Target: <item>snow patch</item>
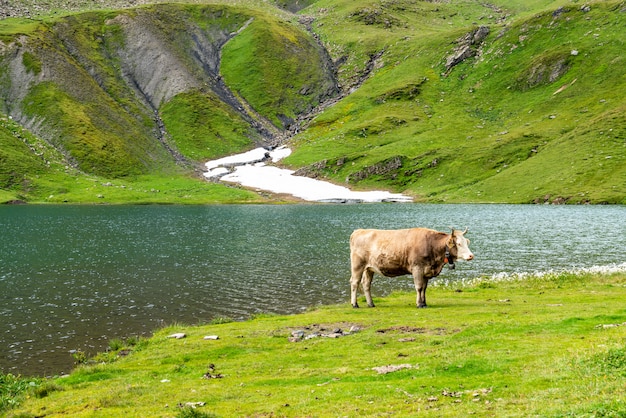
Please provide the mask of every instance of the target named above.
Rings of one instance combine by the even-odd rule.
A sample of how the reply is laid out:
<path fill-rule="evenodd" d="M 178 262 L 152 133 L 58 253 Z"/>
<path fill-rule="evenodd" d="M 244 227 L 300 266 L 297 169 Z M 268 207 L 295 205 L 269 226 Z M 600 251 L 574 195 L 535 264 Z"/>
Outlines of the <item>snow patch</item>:
<path fill-rule="evenodd" d="M 400 194 L 396 194 L 384 191 L 353 191 L 345 187 L 323 181 L 301 176 L 294 175 L 294 171 L 273 166 L 267 165 L 267 161 L 277 162 L 291 154 L 291 150 L 283 146 L 271 151 L 261 148 L 257 148 L 248 152 L 206 162 L 207 171 L 204 175 L 208 178 L 218 178 L 222 181 L 239 184 L 246 187 L 282 194 L 289 194 L 306 201 L 327 202 L 411 202 L 413 198 Z"/>

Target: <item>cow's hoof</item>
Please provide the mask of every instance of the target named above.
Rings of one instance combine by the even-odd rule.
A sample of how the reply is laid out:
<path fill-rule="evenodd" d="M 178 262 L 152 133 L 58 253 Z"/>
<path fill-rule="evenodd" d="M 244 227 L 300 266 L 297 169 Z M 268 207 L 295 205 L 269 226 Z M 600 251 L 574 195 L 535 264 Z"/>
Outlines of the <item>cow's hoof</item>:
<path fill-rule="evenodd" d="M 422 308 L 427 308 L 427 305 L 425 304 L 421 304 L 417 306 L 417 307 L 421 309 Z"/>
<path fill-rule="evenodd" d="M 368 304 L 368 305 L 370 308 L 374 308 L 375 306 L 373 303 L 372 304 Z"/>
<path fill-rule="evenodd" d="M 353 304 L 352 307 L 356 309 L 357 308 L 359 308 L 358 302 L 357 304 Z"/>

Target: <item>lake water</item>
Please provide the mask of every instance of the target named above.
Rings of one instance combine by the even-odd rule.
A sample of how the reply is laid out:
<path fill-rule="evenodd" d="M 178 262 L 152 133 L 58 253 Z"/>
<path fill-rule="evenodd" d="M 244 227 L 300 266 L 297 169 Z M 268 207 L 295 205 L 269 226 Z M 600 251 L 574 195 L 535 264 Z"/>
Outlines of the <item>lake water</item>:
<path fill-rule="evenodd" d="M 617 265 L 624 267 L 626 242 L 626 206 L 427 205 L 417 204 L 366 204 L 362 205 L 301 204 L 292 205 L 167 206 L 0 206 L 0 359 L 0 372 L 49 375 L 67 372 L 72 366 L 71 350 L 79 349 L 91 354 L 104 350 L 111 339 L 135 335 L 149 335 L 152 330 L 171 323 L 204 323 L 219 317 L 243 319 L 260 312 L 295 313 L 319 304 L 344 303 L 349 307 L 349 234 L 356 228 L 400 228 L 424 226 L 448 232 L 448 226 L 468 228 L 475 261 L 458 263 L 456 270 L 445 269 L 438 280 L 461 280 L 494 275 Z M 395 290 L 414 290 L 409 276 L 392 279 L 376 277 L 372 285 L 375 299 Z M 430 295 L 430 304 L 436 309 L 436 293 Z"/>

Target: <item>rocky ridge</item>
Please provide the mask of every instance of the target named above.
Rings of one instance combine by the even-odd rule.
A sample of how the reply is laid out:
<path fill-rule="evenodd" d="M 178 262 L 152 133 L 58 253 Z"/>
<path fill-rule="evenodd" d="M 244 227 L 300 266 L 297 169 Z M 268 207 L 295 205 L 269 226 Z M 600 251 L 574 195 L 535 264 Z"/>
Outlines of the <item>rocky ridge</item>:
<path fill-rule="evenodd" d="M 88 10 L 107 9 L 119 9 L 135 7 L 140 5 L 157 3 L 153 0 L 94 0 L 90 1 L 82 0 L 22 0 L 18 1 L 12 0 L 0 0 L 0 19 L 15 17 L 32 18 L 42 15 L 54 13 L 58 10 L 62 10 L 66 12 L 75 12 Z"/>

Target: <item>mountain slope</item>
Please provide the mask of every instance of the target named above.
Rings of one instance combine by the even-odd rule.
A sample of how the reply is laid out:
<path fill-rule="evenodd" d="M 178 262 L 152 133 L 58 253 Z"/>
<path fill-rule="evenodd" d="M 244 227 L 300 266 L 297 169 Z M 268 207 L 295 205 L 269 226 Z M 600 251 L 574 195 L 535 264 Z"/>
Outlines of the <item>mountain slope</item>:
<path fill-rule="evenodd" d="M 236 7 L 225 4 L 161 4 L 115 11 L 96 11 L 61 17 L 43 16 L 40 20 L 0 19 L 0 111 L 38 136 L 59 153 L 59 165 L 79 169 L 64 181 L 63 189 L 73 190 L 72 178 L 82 173 L 130 181 L 138 176 L 187 176 L 203 161 L 263 144 L 273 145 L 287 141 L 295 152 L 284 162 L 305 175 L 323 177 L 358 188 L 387 188 L 414 195 L 417 201 L 626 203 L 625 83 L 623 31 L 626 7 L 622 0 L 579 5 L 563 0 L 460 2 L 312 0 L 275 2 L 245 2 Z M 48 196 L 22 187 L 39 181 L 28 164 L 31 150 L 5 152 L 1 174 L 5 195 L 40 201 Z"/>
<path fill-rule="evenodd" d="M 338 2 L 318 2 L 318 26 L 328 44 L 343 52 L 358 44 L 365 55 L 384 50 L 375 73 L 362 88 L 313 121 L 297 141 L 296 150 L 286 162 L 303 167 L 302 173 L 327 176 L 339 181 L 369 187 L 381 183 L 415 194 L 418 199 L 433 201 L 564 202 L 623 202 L 626 191 L 625 97 L 620 93 L 626 86 L 623 62 L 625 10 L 624 2 L 605 2 L 583 7 L 570 5 L 519 18 L 502 6 L 495 11 L 471 2 L 448 4 L 403 1 L 358 3 Z M 470 43 L 480 29 L 488 33 L 482 42 Z M 448 64 L 464 50 L 468 54 L 454 66 Z M 348 29 L 335 24 L 342 19 L 352 22 Z M 324 7 L 335 4 L 332 15 Z M 358 34 L 358 39 L 349 39 L 352 33 Z M 440 29 L 449 25 L 453 30 Z"/>
<path fill-rule="evenodd" d="M 18 33 L 3 35 L 0 53 L 0 111 L 30 130 L 62 153 L 67 163 L 84 173 L 114 179 L 150 174 L 175 175 L 190 171 L 203 160 L 221 156 L 257 145 L 275 144 L 281 132 L 297 115 L 336 93 L 336 86 L 323 49 L 301 28 L 259 11 L 225 6 L 157 5 L 115 12 L 93 12 L 46 20 L 23 35 Z M 226 85 L 220 71 L 222 51 L 233 37 L 237 37 L 237 49 L 257 51 L 260 31 L 272 34 L 272 42 L 262 55 L 235 56 L 238 66 L 258 69 L 255 92 L 249 92 L 234 79 L 235 90 Z M 26 177 L 34 173 L 22 169 L 15 158 L 12 171 Z M 261 97 L 277 97 L 281 99 L 265 105 L 256 105 Z M 275 67 L 284 68 L 284 74 L 274 75 Z M 234 70 L 228 77 L 236 77 Z"/>

